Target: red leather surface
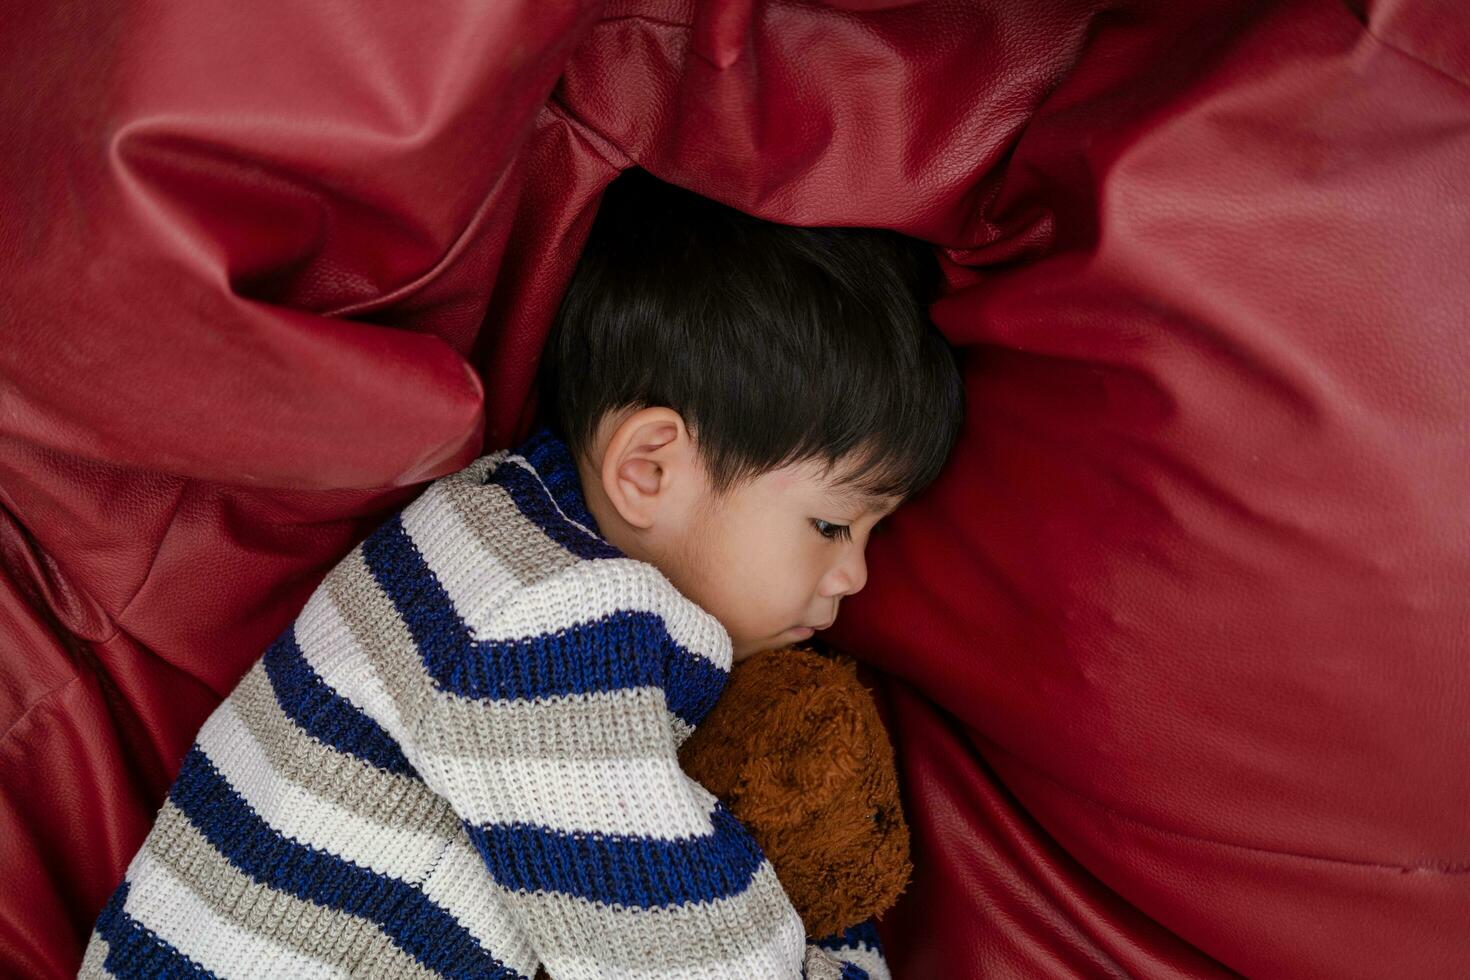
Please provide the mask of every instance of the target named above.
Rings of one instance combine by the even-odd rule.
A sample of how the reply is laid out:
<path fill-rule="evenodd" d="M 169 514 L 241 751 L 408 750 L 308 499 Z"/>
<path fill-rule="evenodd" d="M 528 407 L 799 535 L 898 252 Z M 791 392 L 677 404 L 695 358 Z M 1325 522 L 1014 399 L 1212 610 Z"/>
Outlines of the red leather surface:
<path fill-rule="evenodd" d="M 870 579 L 829 636 L 868 664 L 897 746 L 918 870 L 901 904 L 879 924 L 897 977 L 1456 976 L 1470 972 L 1470 746 L 1463 717 L 1470 704 L 1470 285 L 1470 25 L 1451 2 L 1108 5 L 1098 2 L 593 3 L 52 5 L 28 0 L 0 11 L 0 559 L 0 968 L 20 977 L 70 976 L 93 918 L 143 835 L 197 726 L 344 551 L 427 481 L 526 433 L 536 354 L 602 186 L 630 163 L 777 221 L 893 226 L 936 243 L 952 286 L 934 319 L 961 349 L 971 413 L 953 464 L 870 548 Z"/>

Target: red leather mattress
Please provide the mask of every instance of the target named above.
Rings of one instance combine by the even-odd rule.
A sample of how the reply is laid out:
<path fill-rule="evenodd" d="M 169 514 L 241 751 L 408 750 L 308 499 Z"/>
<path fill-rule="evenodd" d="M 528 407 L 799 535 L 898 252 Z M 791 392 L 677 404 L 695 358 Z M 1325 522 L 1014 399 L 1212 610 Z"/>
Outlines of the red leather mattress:
<path fill-rule="evenodd" d="M 892 729 L 914 841 L 915 881 L 880 927 L 897 978 L 1470 975 L 1470 201 L 1470 20 L 1453 0 L 1359 2 L 687 2 L 202 3 L 62 4 L 22 0 L 0 12 L 0 972 L 28 978 L 71 976 L 92 921 L 137 846 L 199 725 L 340 556 L 427 481 L 526 434 L 537 353 L 603 186 L 630 164 L 775 221 L 890 226 L 934 243 L 949 282 L 932 315 L 962 354 L 970 417 L 950 468 L 869 550 L 870 580 L 828 638 L 865 662 Z"/>

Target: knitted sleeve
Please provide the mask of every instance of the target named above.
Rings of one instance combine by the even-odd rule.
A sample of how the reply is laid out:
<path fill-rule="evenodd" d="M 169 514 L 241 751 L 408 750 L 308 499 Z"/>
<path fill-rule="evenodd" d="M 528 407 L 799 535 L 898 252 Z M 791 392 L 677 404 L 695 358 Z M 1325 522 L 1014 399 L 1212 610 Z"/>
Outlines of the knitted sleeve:
<path fill-rule="evenodd" d="M 798 978 L 808 962 L 830 967 L 837 958 L 805 941 L 803 926 L 768 862 L 742 823 L 678 765 L 677 749 L 720 688 L 728 672 L 702 654 L 700 614 L 650 565 L 629 559 L 580 561 L 495 595 L 485 594 L 475 566 L 452 566 L 425 531 L 412 543 L 391 523 L 361 545 L 361 561 L 375 584 L 340 597 L 384 606 L 357 610 L 370 675 L 358 683 L 358 699 L 397 740 L 420 777 L 453 808 L 489 873 L 493 887 L 554 980 L 589 978 Z M 806 971 L 813 977 L 859 977 L 839 972 Z"/>

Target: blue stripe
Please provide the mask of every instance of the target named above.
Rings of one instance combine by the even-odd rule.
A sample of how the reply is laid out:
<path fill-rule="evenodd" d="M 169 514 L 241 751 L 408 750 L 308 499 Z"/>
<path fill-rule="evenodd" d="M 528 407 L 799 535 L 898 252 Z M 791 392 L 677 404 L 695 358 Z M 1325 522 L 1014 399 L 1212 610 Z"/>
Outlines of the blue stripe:
<path fill-rule="evenodd" d="M 508 888 L 525 892 L 547 889 L 610 905 L 647 909 L 715 900 L 744 893 L 765 857 L 745 827 L 717 800 L 711 816 L 714 832 L 708 836 L 674 840 L 584 832 L 570 833 L 522 824 L 465 826 L 495 879 Z"/>
<path fill-rule="evenodd" d="M 525 979 L 499 962 L 449 913 L 406 882 L 375 873 L 324 851 L 302 845 L 277 833 L 251 809 L 196 745 L 186 756 L 169 798 L 231 864 L 255 880 L 273 889 L 377 923 L 392 942 L 430 969 L 449 977 Z"/>
<path fill-rule="evenodd" d="M 533 522 L 544 535 L 577 557 L 585 559 L 614 558 L 626 557 L 619 549 L 600 537 L 576 526 L 562 513 L 557 501 L 538 475 L 511 458 L 499 463 L 486 477 L 485 484 L 502 486 L 520 512 Z M 557 488 L 562 501 L 580 500 L 580 495 L 569 477 L 564 476 Z M 578 507 L 583 512 L 578 520 L 590 528 L 596 525 L 586 523 L 592 520 L 584 507 Z"/>
<path fill-rule="evenodd" d="M 106 970 L 117 977 L 137 977 L 149 980 L 183 980 L 187 978 L 216 978 L 215 974 L 203 968 L 126 913 L 124 907 L 131 884 L 125 879 L 105 905 L 96 923 L 96 932 L 108 943 L 108 952 L 103 964 Z"/>
<path fill-rule="evenodd" d="M 380 726 L 340 695 L 318 675 L 304 657 L 294 636 L 294 622 L 268 648 L 263 659 L 265 670 L 279 706 L 294 723 L 312 737 L 333 748 L 356 757 L 380 769 L 418 779 L 417 774 L 394 739 Z"/>
<path fill-rule="evenodd" d="M 724 691 L 729 679 L 729 672 L 718 667 L 707 658 L 694 654 L 668 637 L 664 650 L 665 693 L 669 709 L 692 726 L 697 726 L 708 714 Z"/>
<path fill-rule="evenodd" d="M 870 918 L 858 924 L 832 935 L 818 939 L 812 940 L 813 944 L 832 951 L 838 951 L 845 948 L 852 949 L 861 949 L 865 947 L 881 954 L 882 949 L 874 920 Z"/>
<path fill-rule="evenodd" d="M 605 541 L 595 520 L 587 507 L 580 475 L 569 446 L 546 425 L 542 426 L 510 454 L 522 458 L 531 466 L 563 512 L 586 528 L 595 532 Z"/>
<path fill-rule="evenodd" d="M 621 610 L 553 633 L 498 642 L 484 642 L 474 639 L 449 597 L 404 528 L 398 515 L 375 530 L 362 544 L 362 558 L 381 588 L 394 604 L 412 636 L 426 670 L 440 688 L 469 699 L 529 699 L 654 686 L 663 687 L 670 709 L 690 725 L 698 725 L 724 689 L 729 673 L 672 640 L 661 616 L 645 610 Z"/>

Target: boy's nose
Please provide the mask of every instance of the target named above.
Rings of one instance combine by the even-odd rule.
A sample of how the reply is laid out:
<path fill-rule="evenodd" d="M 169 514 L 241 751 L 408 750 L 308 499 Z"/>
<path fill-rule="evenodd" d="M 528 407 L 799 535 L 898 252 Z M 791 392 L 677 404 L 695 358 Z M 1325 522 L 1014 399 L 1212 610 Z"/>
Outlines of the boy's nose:
<path fill-rule="evenodd" d="M 843 559 L 828 577 L 828 588 L 822 594 L 838 598 L 860 592 L 867 583 L 867 562 L 863 557 L 863 552 L 859 551 Z"/>

